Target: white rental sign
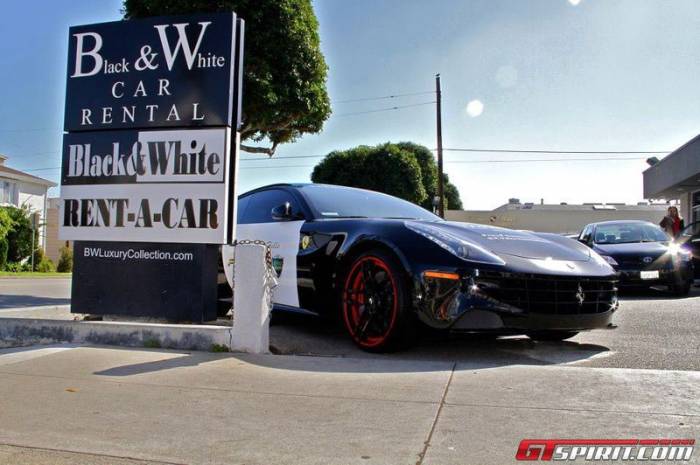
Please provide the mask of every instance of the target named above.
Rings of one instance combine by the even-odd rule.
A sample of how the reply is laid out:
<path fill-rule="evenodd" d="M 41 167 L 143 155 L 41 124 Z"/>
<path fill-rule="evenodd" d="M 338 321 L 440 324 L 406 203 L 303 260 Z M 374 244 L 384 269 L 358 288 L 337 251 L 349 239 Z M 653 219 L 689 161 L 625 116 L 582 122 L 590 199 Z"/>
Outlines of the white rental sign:
<path fill-rule="evenodd" d="M 228 206 L 230 182 L 235 173 L 237 159 L 230 157 L 231 128 L 159 130 L 144 131 L 134 130 L 70 133 L 64 135 L 61 188 L 60 237 L 66 240 L 87 240 L 224 244 L 228 239 L 229 208 L 234 209 L 231 217 L 235 218 L 235 204 Z"/>

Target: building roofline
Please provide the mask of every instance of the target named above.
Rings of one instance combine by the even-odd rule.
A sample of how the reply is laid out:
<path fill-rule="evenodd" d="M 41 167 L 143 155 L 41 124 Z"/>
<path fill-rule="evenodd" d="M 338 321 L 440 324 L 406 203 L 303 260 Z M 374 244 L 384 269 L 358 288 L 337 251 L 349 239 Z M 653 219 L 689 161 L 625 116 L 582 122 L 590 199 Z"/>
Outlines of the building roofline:
<path fill-rule="evenodd" d="M 642 172 L 645 173 L 651 170 L 656 168 L 661 165 L 665 162 L 670 159 L 683 150 L 683 149 L 699 140 L 700 140 L 700 133 L 662 158 L 655 164 L 649 167 Z"/>
<path fill-rule="evenodd" d="M 3 177 L 20 181 L 37 184 L 43 185 L 49 187 L 56 187 L 58 183 L 55 183 L 46 179 L 39 177 L 8 167 L 4 165 L 0 165 L 0 177 Z"/>

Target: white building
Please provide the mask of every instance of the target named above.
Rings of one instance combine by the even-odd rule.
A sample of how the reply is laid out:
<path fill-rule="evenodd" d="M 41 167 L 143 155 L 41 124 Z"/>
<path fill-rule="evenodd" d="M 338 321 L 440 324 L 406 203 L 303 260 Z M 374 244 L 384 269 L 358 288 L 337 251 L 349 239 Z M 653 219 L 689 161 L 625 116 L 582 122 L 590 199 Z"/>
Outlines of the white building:
<path fill-rule="evenodd" d="M 537 203 L 522 203 L 517 199 L 510 199 L 509 202 L 493 210 L 447 210 L 446 215 L 446 220 L 483 224 L 487 224 L 514 229 L 518 229 L 565 234 L 572 234 L 580 232 L 583 227 L 589 223 L 612 220 L 644 220 L 658 223 L 663 217 L 668 206 L 666 203 L 654 204 L 640 202 L 634 206 L 621 203 L 551 204 Z"/>
<path fill-rule="evenodd" d="M 35 216 L 36 220 L 36 224 L 40 226 L 39 233 L 40 246 L 44 248 L 46 235 L 46 228 L 42 226 L 46 222 L 47 214 L 47 193 L 49 188 L 56 186 L 56 184 L 52 182 L 12 168 L 5 166 L 5 162 L 8 158 L 0 154 L 0 206 L 6 206 L 11 205 L 16 207 L 20 207 L 26 205 Z"/>

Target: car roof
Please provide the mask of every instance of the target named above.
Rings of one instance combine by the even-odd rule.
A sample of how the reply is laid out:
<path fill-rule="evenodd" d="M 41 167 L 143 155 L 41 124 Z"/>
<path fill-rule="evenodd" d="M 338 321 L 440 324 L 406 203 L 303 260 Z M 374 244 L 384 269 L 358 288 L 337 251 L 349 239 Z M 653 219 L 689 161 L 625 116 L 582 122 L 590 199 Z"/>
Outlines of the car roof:
<path fill-rule="evenodd" d="M 241 196 L 246 196 L 250 194 L 269 189 L 276 188 L 289 188 L 300 189 L 307 186 L 317 186 L 333 188 L 339 188 L 356 190 L 361 191 L 366 191 L 371 192 L 382 195 L 390 195 L 384 193 L 367 189 L 359 188 L 355 187 L 332 184 L 318 183 L 310 183 L 276 183 L 263 186 L 256 188 L 238 195 Z"/>
<path fill-rule="evenodd" d="M 615 225 L 628 224 L 639 224 L 656 225 L 650 221 L 642 220 L 612 220 L 606 221 L 592 223 L 587 226 Z"/>
<path fill-rule="evenodd" d="M 310 183 L 275 183 L 271 184 L 252 189 L 243 193 L 239 194 L 239 196 L 246 196 L 250 194 L 265 190 L 272 188 L 286 187 L 299 188 Z"/>

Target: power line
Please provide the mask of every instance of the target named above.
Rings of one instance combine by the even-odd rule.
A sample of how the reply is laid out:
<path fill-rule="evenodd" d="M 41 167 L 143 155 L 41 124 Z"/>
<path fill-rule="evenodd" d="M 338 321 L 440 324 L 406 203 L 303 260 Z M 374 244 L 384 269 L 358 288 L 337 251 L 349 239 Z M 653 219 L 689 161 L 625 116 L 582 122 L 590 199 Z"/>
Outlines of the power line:
<path fill-rule="evenodd" d="M 638 151 L 579 151 L 563 150 L 533 149 L 529 150 L 519 149 L 490 149 L 468 148 L 443 148 L 444 151 L 459 152 L 473 152 L 496 153 L 515 153 L 552 154 L 667 154 L 672 151 L 646 151 L 642 150 Z M 434 152 L 436 149 L 432 149 Z"/>
<path fill-rule="evenodd" d="M 428 105 L 435 104 L 435 101 L 428 101 L 430 102 L 425 102 L 407 105 L 397 106 L 378 109 L 372 110 L 355 112 L 338 114 L 334 116 L 340 117 L 373 113 L 389 111 L 397 110 L 407 108 Z"/>
<path fill-rule="evenodd" d="M 398 94 L 381 96 L 377 97 L 370 97 L 353 99 L 341 100 L 332 102 L 335 103 L 340 104 L 343 103 L 350 103 L 355 102 L 372 101 L 390 99 L 409 96 L 423 95 L 430 94 L 434 94 L 434 91 L 424 91 L 422 92 L 417 92 Z"/>
<path fill-rule="evenodd" d="M 240 161 L 263 161 L 279 159 L 285 159 L 308 158 L 322 158 L 327 156 L 328 154 L 323 155 L 310 155 L 288 156 L 277 156 L 262 158 L 264 157 L 256 158 L 241 158 Z"/>
<path fill-rule="evenodd" d="M 557 158 L 543 159 L 499 160 L 466 160 L 446 161 L 446 163 L 468 164 L 471 163 L 518 163 L 529 162 L 533 163 L 538 162 L 559 162 L 582 161 L 622 161 L 626 160 L 631 161 L 642 160 L 646 159 L 643 157 L 623 158 L 619 157 L 609 157 L 605 158 Z"/>
<path fill-rule="evenodd" d="M 644 157 L 624 158 L 618 157 L 612 158 L 609 157 L 605 158 L 561 158 L 539 159 L 504 160 L 464 160 L 446 161 L 446 163 L 462 164 L 481 163 L 528 163 L 551 162 L 589 161 L 629 161 L 644 160 Z M 273 169 L 296 168 L 306 168 L 316 166 L 316 165 L 307 164 L 305 165 L 290 165 L 268 166 L 251 166 L 241 167 L 241 169 Z M 25 169 L 24 171 L 39 171 L 58 170 L 62 167 L 46 167 L 42 168 Z M 284 157 L 287 158 L 305 158 L 303 157 Z"/>
<path fill-rule="evenodd" d="M 36 171 L 41 171 L 56 170 L 61 169 L 60 165 L 59 167 L 49 167 L 39 168 L 27 169 L 23 169 L 23 171 L 33 172 Z"/>
<path fill-rule="evenodd" d="M 54 131 L 61 131 L 62 133 L 63 129 L 61 128 L 0 128 L 0 132 L 31 132 Z"/>
<path fill-rule="evenodd" d="M 282 166 L 254 166 L 242 167 L 239 169 L 274 169 L 295 168 L 299 168 L 312 167 L 316 165 L 284 165 Z"/>

